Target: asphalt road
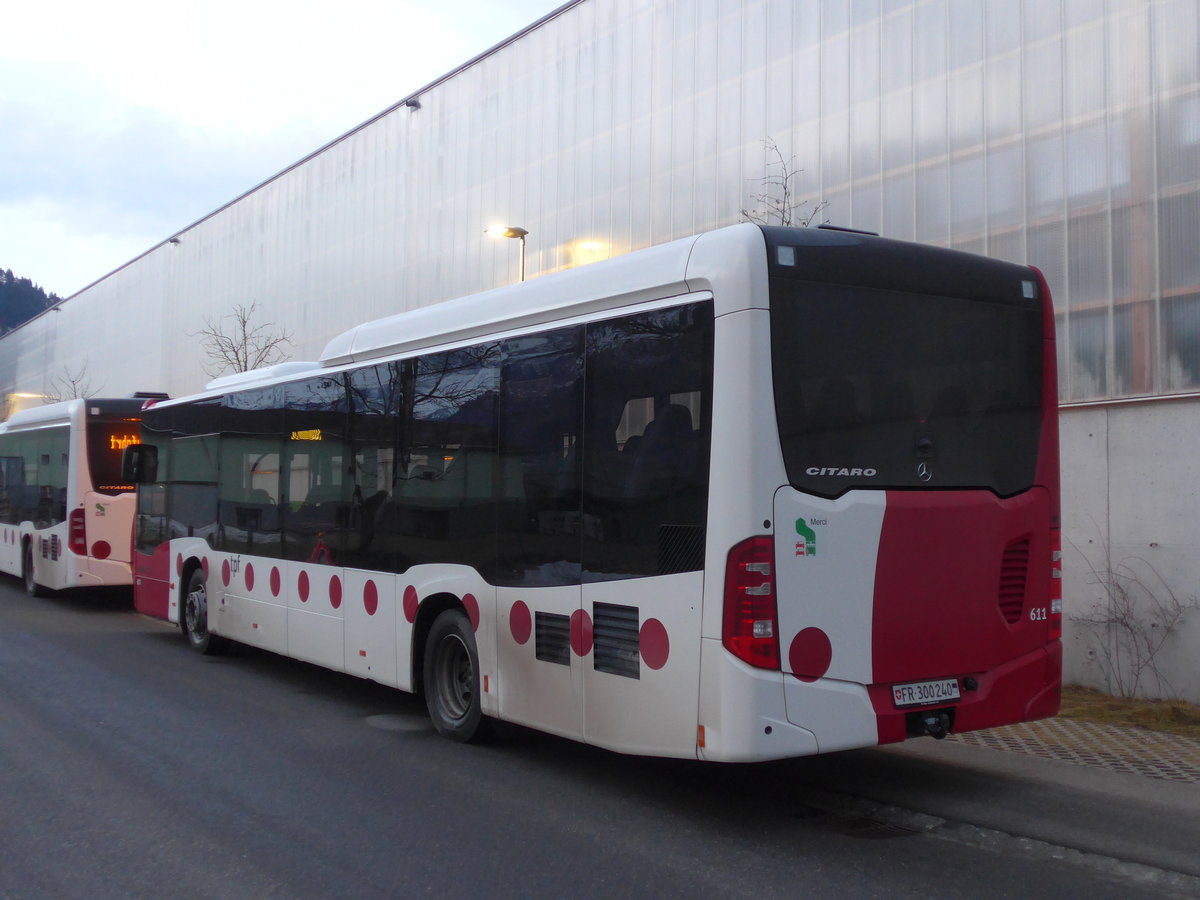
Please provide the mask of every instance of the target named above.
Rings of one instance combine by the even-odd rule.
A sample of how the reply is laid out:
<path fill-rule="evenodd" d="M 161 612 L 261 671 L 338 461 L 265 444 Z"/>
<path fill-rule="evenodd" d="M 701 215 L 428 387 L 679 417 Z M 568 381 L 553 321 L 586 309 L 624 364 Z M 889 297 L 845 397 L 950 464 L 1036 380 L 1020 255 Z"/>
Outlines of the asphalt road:
<path fill-rule="evenodd" d="M 0 898 L 537 897 L 1104 897 L 1186 896 L 1197 888 L 1171 860 L 1200 844 L 1200 822 L 1187 821 L 1157 857 L 1153 822 L 1163 809 L 1126 799 L 1147 824 L 1128 823 L 1129 835 L 1150 847 L 1123 855 L 1117 834 L 1090 847 L 1099 810 L 1111 809 L 1112 793 L 1069 781 L 1062 787 L 1018 769 L 976 767 L 961 745 L 945 756 L 931 740 L 896 751 L 873 750 L 759 766 L 725 766 L 623 757 L 518 729 L 486 746 L 459 746 L 435 736 L 418 701 L 403 694 L 255 650 L 205 658 L 189 651 L 175 629 L 135 614 L 126 595 L 28 599 L 13 579 L 0 578 Z"/>

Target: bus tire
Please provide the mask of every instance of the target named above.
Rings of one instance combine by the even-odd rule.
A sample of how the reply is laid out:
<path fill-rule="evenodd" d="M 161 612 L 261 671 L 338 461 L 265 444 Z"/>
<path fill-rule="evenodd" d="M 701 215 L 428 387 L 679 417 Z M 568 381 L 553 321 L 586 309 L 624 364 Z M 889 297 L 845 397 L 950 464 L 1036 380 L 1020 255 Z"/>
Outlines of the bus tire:
<path fill-rule="evenodd" d="M 455 741 L 465 743 L 483 738 L 488 729 L 481 709 L 480 680 L 478 654 L 473 630 L 466 615 L 460 609 L 450 609 L 441 613 L 433 623 L 426 642 L 423 668 L 426 705 L 435 729 L 441 735 Z"/>
<path fill-rule="evenodd" d="M 224 646 L 224 641 L 208 631 L 207 614 L 207 593 L 206 582 L 203 571 L 198 567 L 191 570 L 181 604 L 180 628 L 192 648 L 203 654 L 210 655 L 220 653 Z"/>
<path fill-rule="evenodd" d="M 46 589 L 36 581 L 32 540 L 25 542 L 22 557 L 22 571 L 25 590 L 30 597 L 42 597 L 46 595 Z"/>

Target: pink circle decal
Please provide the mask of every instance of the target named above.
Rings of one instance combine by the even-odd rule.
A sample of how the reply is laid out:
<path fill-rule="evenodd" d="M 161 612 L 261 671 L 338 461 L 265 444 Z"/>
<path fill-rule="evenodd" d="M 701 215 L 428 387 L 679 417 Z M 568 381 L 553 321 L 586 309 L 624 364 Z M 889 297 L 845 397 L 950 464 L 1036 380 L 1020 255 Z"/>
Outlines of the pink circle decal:
<path fill-rule="evenodd" d="M 664 625 L 658 619 L 648 619 L 642 625 L 639 632 L 639 646 L 642 659 L 648 667 L 654 670 L 659 670 L 665 665 L 669 656 L 669 638 Z"/>
<path fill-rule="evenodd" d="M 270 579 L 270 587 L 273 596 L 278 597 L 281 587 L 281 576 L 278 567 L 273 566 L 272 569 Z"/>
<path fill-rule="evenodd" d="M 183 568 L 183 559 L 181 554 L 178 554 L 176 560 L 176 570 L 177 576 L 181 576 Z"/>
<path fill-rule="evenodd" d="M 366 613 L 370 616 L 374 616 L 378 608 L 378 594 L 376 586 L 373 580 L 368 580 L 364 588 L 363 595 L 363 602 Z"/>
<path fill-rule="evenodd" d="M 510 631 L 515 641 L 520 645 L 524 645 L 530 638 L 532 631 L 532 618 L 528 606 L 522 601 L 518 600 L 513 604 L 509 615 Z"/>
<path fill-rule="evenodd" d="M 342 600 L 342 585 L 339 577 L 335 575 L 331 577 L 329 585 L 329 597 L 331 605 L 335 610 L 340 608 Z"/>
<path fill-rule="evenodd" d="M 246 589 L 249 591 L 253 590 L 254 583 L 255 579 L 253 565 L 247 562 L 245 569 L 245 576 L 244 574 Z"/>
<path fill-rule="evenodd" d="M 403 609 L 406 620 L 411 624 L 415 622 L 417 614 L 419 603 L 417 592 L 414 586 L 409 585 L 405 589 L 403 595 Z"/>
<path fill-rule="evenodd" d="M 593 639 L 593 630 L 591 618 L 584 610 L 576 609 L 570 617 L 570 646 L 577 656 L 583 657 L 591 652 Z"/>
<path fill-rule="evenodd" d="M 299 597 L 302 603 L 308 601 L 310 589 L 309 579 L 306 571 L 301 570 L 298 579 L 298 591 Z"/>
<path fill-rule="evenodd" d="M 228 560 L 224 560 L 222 563 L 222 579 L 224 586 L 228 587 L 230 580 L 230 565 Z"/>
<path fill-rule="evenodd" d="M 466 612 L 473 631 L 477 631 L 478 629 L 480 615 L 478 603 L 475 597 L 472 594 L 468 593 L 462 597 L 462 602 Z"/>
<path fill-rule="evenodd" d="M 93 544 L 91 553 L 94 558 L 101 560 L 107 559 L 111 552 L 111 547 L 106 541 L 100 540 Z"/>
<path fill-rule="evenodd" d="M 832 647 L 829 639 L 823 630 L 813 627 L 802 629 L 793 639 L 788 650 L 788 658 L 793 676 L 804 682 L 813 682 L 824 676 L 828 670 L 832 659 Z"/>

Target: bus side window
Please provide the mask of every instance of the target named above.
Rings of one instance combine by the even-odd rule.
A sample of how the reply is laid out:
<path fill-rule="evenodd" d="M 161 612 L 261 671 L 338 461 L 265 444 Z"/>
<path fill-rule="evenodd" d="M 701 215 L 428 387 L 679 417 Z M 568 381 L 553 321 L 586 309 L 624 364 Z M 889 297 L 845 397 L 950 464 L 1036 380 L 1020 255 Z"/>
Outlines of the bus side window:
<path fill-rule="evenodd" d="M 707 509 L 711 372 L 711 305 L 699 303 L 588 324 L 586 353 L 587 379 L 582 515 L 584 546 L 584 581 L 690 572 L 702 566 Z"/>

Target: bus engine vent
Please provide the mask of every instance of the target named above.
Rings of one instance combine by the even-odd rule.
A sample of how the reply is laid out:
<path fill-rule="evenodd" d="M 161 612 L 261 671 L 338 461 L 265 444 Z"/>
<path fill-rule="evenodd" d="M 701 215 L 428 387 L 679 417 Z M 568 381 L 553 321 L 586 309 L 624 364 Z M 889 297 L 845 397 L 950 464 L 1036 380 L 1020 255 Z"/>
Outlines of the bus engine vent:
<path fill-rule="evenodd" d="M 1021 618 L 1024 605 L 1030 553 L 1030 541 L 1027 537 L 1011 542 L 1005 549 L 1001 564 L 998 605 L 1001 613 L 1008 624 L 1016 624 Z"/>
<path fill-rule="evenodd" d="M 593 629 L 594 649 L 593 663 L 594 670 L 636 679 L 640 677 L 639 610 L 635 607 L 611 604 L 595 603 L 593 607 L 594 623 Z"/>
<path fill-rule="evenodd" d="M 535 656 L 539 660 L 570 666 L 570 632 L 568 616 L 539 612 L 535 612 Z"/>
<path fill-rule="evenodd" d="M 657 575 L 675 574 L 703 569 L 706 538 L 706 531 L 704 527 L 663 524 L 659 526 L 657 538 Z"/>

